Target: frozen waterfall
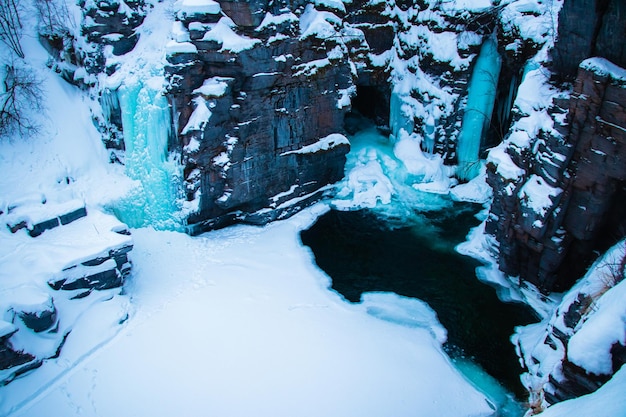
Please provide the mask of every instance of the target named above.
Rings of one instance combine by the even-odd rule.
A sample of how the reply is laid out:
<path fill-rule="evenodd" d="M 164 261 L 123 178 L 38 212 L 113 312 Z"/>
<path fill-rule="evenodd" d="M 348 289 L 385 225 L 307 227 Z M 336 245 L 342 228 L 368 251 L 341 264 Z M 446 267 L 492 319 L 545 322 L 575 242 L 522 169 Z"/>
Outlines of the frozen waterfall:
<path fill-rule="evenodd" d="M 162 94 L 163 78 L 158 76 L 145 80 L 133 79 L 125 81 L 117 91 L 122 117 L 123 132 L 126 151 L 126 172 L 129 177 L 138 181 L 137 185 L 115 208 L 116 215 L 131 227 L 140 227 L 151 226 L 158 230 L 175 230 L 180 228 L 181 222 L 176 218 L 180 173 L 179 164 L 169 158 L 168 143 L 171 133 L 171 115 L 167 98 Z"/>
<path fill-rule="evenodd" d="M 482 140 L 489 126 L 494 106 L 498 81 L 501 65 L 501 59 L 497 50 L 497 44 L 494 38 L 488 38 L 483 44 L 471 76 L 468 89 L 468 99 L 457 144 L 457 151 L 458 167 L 457 176 L 464 181 L 474 178 L 478 173 L 480 169 L 479 152 Z"/>

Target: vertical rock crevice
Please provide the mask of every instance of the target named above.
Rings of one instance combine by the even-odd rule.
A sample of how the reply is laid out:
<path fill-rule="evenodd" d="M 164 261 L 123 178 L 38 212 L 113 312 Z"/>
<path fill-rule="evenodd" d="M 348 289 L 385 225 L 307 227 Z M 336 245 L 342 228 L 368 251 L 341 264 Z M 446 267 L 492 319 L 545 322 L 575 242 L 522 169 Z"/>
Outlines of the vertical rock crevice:
<path fill-rule="evenodd" d="M 572 79 L 576 77 L 578 65 L 585 59 L 595 56 L 605 57 L 617 65 L 626 67 L 626 47 L 623 40 L 626 36 L 626 25 L 623 18 L 626 13 L 626 4 L 621 0 L 565 0 L 559 15 L 559 34 L 553 53 L 553 68 L 557 74 Z"/>

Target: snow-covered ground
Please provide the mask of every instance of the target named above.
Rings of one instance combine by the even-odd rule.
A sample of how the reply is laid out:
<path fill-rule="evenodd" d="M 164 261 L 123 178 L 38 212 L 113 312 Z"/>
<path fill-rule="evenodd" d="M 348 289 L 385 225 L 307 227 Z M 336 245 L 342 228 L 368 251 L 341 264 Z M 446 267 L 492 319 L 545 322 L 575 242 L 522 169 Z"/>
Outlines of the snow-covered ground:
<path fill-rule="evenodd" d="M 54 415 L 89 415 L 110 416 L 141 415 L 162 416 L 181 415 L 266 416 L 317 415 L 337 416 L 424 415 L 473 416 L 492 415 L 486 399 L 460 376 L 440 349 L 429 327 L 406 327 L 369 316 L 364 305 L 350 305 L 328 289 L 328 278 L 314 266 L 311 253 L 299 243 L 298 230 L 310 224 L 326 207 L 319 205 L 290 219 L 262 228 L 239 226 L 193 238 L 179 233 L 134 229 L 133 276 L 126 286 L 134 312 L 114 338 L 82 359 L 35 398 L 40 369 L 0 389 L 4 412 L 26 400 L 13 416 L 45 415 L 54 409 Z M 60 357 L 50 361 L 60 364 L 74 361 L 88 349 L 99 320 L 108 319 L 106 314 L 88 314 L 70 335 Z"/>

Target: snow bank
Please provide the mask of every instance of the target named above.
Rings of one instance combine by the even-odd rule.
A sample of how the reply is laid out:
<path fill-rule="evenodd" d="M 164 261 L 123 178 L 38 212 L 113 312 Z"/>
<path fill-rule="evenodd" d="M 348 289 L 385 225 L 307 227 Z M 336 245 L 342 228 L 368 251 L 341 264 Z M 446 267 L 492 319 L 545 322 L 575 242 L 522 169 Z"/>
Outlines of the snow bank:
<path fill-rule="evenodd" d="M 582 62 L 580 65 L 581 68 L 586 69 L 595 73 L 609 77 L 619 82 L 626 82 L 626 69 L 623 68 L 616 65 L 604 58 L 594 57 L 595 58 L 590 58 Z"/>
<path fill-rule="evenodd" d="M 612 362 L 611 349 L 616 343 L 626 347 L 626 306 L 624 302 L 626 298 L 626 281 L 622 281 L 599 299 L 595 306 L 595 312 L 571 338 L 568 344 L 568 359 L 572 362 L 595 374 L 610 374 L 614 371 Z"/>
<path fill-rule="evenodd" d="M 184 20 L 195 15 L 210 14 L 214 15 L 220 13 L 221 9 L 219 3 L 213 0 L 179 0 L 174 3 L 174 8 L 177 12 L 177 16 L 180 20 Z"/>
<path fill-rule="evenodd" d="M 337 35 L 336 27 L 341 27 L 341 19 L 332 13 L 323 11 L 316 10 L 312 4 L 308 4 L 300 17 L 300 27 L 301 33 L 300 38 L 303 39 L 313 36 L 323 39 L 331 38 Z"/>
<path fill-rule="evenodd" d="M 449 192 L 452 199 L 456 201 L 460 201 L 471 202 L 481 204 L 486 204 L 490 202 L 493 194 L 493 190 L 486 181 L 486 165 L 481 163 L 481 167 L 477 176 L 466 183 L 459 184 L 450 188 Z"/>

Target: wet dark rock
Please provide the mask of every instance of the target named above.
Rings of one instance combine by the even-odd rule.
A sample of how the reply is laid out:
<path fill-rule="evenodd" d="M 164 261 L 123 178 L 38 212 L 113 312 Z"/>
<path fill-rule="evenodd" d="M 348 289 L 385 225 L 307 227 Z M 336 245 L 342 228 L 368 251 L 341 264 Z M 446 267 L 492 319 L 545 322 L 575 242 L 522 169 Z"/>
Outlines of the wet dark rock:
<path fill-rule="evenodd" d="M 21 319 L 28 328 L 38 333 L 51 329 L 57 323 L 57 311 L 52 298 L 45 293 L 40 292 L 36 292 L 36 297 L 33 301 L 31 293 L 31 300 L 17 300 L 18 302 L 12 309 L 15 315 Z"/>
<path fill-rule="evenodd" d="M 597 375 L 591 374 L 582 368 L 572 363 L 565 359 L 562 363 L 560 368 L 561 372 L 558 377 L 550 373 L 548 384 L 544 391 L 545 399 L 548 403 L 553 404 L 585 395 L 595 391 L 610 379 L 610 376 L 604 375 Z"/>
<path fill-rule="evenodd" d="M 5 385 L 15 378 L 15 377 L 41 365 L 41 361 L 30 354 L 14 349 L 10 341 L 11 336 L 17 332 L 18 328 L 7 322 L 0 320 L 0 385 Z"/>
<path fill-rule="evenodd" d="M 46 231 L 60 226 L 69 224 L 87 215 L 86 207 L 81 203 L 77 201 L 60 204 L 47 203 L 37 204 L 28 204 L 12 208 L 9 212 L 9 216 L 7 220 L 7 226 L 12 233 L 16 233 L 18 230 L 27 229 L 28 234 L 32 237 L 37 237 Z"/>

